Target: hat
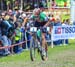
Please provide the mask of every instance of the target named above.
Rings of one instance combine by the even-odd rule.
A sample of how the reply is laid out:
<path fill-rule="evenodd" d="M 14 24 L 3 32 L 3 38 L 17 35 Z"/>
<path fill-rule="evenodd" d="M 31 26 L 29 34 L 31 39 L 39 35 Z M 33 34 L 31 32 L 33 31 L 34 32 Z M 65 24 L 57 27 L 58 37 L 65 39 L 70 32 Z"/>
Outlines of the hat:
<path fill-rule="evenodd" d="M 16 6 L 15 5 L 14 10 L 18 10 L 18 6 Z"/>
<path fill-rule="evenodd" d="M 21 15 L 24 19 L 26 16 L 26 14 L 24 13 Z"/>

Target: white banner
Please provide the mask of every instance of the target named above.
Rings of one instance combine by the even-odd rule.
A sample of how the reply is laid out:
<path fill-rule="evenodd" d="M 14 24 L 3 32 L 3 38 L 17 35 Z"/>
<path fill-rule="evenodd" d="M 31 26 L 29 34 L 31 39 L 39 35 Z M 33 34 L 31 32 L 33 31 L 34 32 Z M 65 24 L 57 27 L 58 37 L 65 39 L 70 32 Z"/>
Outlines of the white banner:
<path fill-rule="evenodd" d="M 53 40 L 66 39 L 74 39 L 75 37 L 75 26 L 71 26 L 65 25 L 67 26 L 54 26 L 53 29 L 52 34 L 52 38 Z"/>
<path fill-rule="evenodd" d="M 71 1 L 70 5 L 71 4 L 70 10 L 70 14 L 71 18 L 70 16 L 71 19 L 70 19 L 72 23 L 75 21 L 75 0 L 69 0 Z"/>

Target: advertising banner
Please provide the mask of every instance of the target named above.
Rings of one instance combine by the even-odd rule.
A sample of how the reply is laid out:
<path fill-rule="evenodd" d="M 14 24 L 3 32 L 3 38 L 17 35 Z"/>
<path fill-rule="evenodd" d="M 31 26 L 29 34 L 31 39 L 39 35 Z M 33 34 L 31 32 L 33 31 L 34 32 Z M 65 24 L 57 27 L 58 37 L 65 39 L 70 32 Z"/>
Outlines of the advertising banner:
<path fill-rule="evenodd" d="M 52 38 L 53 40 L 66 39 L 74 39 L 75 37 L 75 26 L 70 26 L 66 25 L 64 26 L 54 26 L 53 29 L 52 34 Z"/>

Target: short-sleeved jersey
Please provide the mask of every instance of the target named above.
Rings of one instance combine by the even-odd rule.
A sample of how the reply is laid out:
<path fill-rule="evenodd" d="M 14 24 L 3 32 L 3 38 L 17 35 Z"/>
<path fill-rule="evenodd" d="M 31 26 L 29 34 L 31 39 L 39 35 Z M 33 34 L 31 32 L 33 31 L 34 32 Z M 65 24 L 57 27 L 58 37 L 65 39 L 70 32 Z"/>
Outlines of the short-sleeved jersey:
<path fill-rule="evenodd" d="M 41 27 L 45 25 L 47 21 L 47 16 L 42 12 L 38 15 L 40 16 L 36 16 L 32 15 L 32 18 L 35 23 L 34 26 L 37 27 Z M 39 19 L 40 21 L 40 22 L 36 20 Z"/>

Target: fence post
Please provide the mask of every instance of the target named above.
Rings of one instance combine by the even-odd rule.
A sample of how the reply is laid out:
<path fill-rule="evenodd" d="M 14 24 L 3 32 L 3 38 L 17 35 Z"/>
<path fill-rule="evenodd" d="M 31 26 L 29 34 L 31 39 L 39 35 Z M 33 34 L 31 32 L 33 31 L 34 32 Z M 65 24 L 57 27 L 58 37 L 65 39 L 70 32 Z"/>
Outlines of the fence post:
<path fill-rule="evenodd" d="M 65 42 L 65 38 L 64 41 L 64 45 L 66 45 Z"/>
<path fill-rule="evenodd" d="M 27 32 L 26 30 L 25 34 L 26 46 L 26 50 L 28 50 L 27 43 L 27 39 L 26 32 Z"/>
<path fill-rule="evenodd" d="M 14 50 L 13 52 L 14 47 L 12 45 L 11 49 L 11 53 L 14 54 Z"/>
<path fill-rule="evenodd" d="M 54 47 L 53 42 L 53 28 L 51 31 L 51 48 L 53 48 Z"/>

